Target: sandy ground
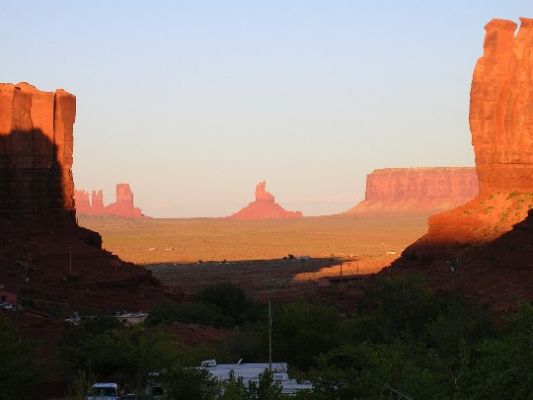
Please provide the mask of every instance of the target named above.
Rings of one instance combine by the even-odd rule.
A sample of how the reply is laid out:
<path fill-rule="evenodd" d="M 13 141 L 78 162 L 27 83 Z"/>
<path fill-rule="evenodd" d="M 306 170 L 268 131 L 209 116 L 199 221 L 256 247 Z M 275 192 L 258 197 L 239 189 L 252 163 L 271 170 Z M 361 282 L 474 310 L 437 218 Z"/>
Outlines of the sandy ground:
<path fill-rule="evenodd" d="M 202 287 L 219 282 L 231 282 L 245 288 L 253 297 L 260 298 L 282 296 L 286 293 L 305 293 L 305 286 L 322 278 L 355 275 L 366 275 L 377 272 L 395 260 L 406 246 L 412 243 L 426 232 L 426 216 L 366 217 L 345 217 L 335 216 L 276 221 L 234 221 L 223 219 L 150 219 L 134 220 L 94 217 L 80 217 L 80 224 L 101 233 L 105 248 L 124 259 L 147 267 L 165 284 L 184 294 L 189 294 Z M 306 257 L 305 261 L 291 260 L 287 258 L 289 254 Z"/>
<path fill-rule="evenodd" d="M 149 219 L 135 220 L 82 216 L 78 219 L 81 225 L 98 232 L 102 235 L 104 247 L 127 261 L 143 265 L 162 263 L 194 263 L 200 260 L 223 261 L 281 259 L 289 254 L 309 256 L 319 258 L 339 257 L 344 258 L 379 256 L 392 252 L 400 253 L 404 248 L 426 232 L 426 217 L 420 216 L 398 217 L 308 217 L 297 220 L 235 221 L 224 219 Z"/>

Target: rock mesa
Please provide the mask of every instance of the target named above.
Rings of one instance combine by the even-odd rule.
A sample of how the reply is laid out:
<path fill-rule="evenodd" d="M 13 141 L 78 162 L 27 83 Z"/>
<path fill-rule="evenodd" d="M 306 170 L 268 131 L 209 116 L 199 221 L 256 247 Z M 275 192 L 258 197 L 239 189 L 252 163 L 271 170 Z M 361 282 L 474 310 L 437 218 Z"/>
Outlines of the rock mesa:
<path fill-rule="evenodd" d="M 365 200 L 359 203 L 345 214 L 349 215 L 401 213 L 415 213 L 428 214 L 456 207 L 474 198 L 478 193 L 478 185 L 476 172 L 474 168 L 462 167 L 437 167 L 435 168 L 391 168 L 375 170 L 367 176 L 366 183 Z"/>
<path fill-rule="evenodd" d="M 251 202 L 244 208 L 228 217 L 232 219 L 250 220 L 269 219 L 293 219 L 302 217 L 302 213 L 299 211 L 294 212 L 286 210 L 276 203 L 274 196 L 266 191 L 266 182 L 263 181 L 257 184 L 255 192 L 255 201 Z"/>

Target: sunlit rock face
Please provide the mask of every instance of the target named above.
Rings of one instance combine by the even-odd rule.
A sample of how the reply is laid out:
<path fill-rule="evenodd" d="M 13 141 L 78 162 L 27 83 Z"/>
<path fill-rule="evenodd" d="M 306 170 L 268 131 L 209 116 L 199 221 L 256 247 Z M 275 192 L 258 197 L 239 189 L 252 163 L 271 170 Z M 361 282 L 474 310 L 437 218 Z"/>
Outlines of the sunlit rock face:
<path fill-rule="evenodd" d="M 102 216 L 106 215 L 113 216 L 117 216 L 127 218 L 140 218 L 144 216 L 139 208 L 135 207 L 134 202 L 134 196 L 129 184 L 124 183 L 116 184 L 116 201 L 106 206 L 104 206 L 102 190 L 92 191 L 90 202 L 89 199 L 89 193 L 83 190 L 75 190 L 76 211 L 78 215 L 89 215 Z"/>
<path fill-rule="evenodd" d="M 91 211 L 96 215 L 100 215 L 104 214 L 103 190 L 99 190 L 97 191 L 92 191 L 91 196 Z"/>
<path fill-rule="evenodd" d="M 74 196 L 76 211 L 77 214 L 92 214 L 92 209 L 91 202 L 89 198 L 89 194 L 87 191 L 81 190 L 75 190 Z"/>
<path fill-rule="evenodd" d="M 134 198 L 129 184 L 124 183 L 116 184 L 116 201 L 113 203 L 105 207 L 105 214 L 112 215 L 130 218 L 138 218 L 143 216 L 143 215 L 140 209 L 134 206 Z"/>
<path fill-rule="evenodd" d="M 485 26 L 486 33 L 483 56 L 477 61 L 472 82 L 470 108 L 470 124 L 479 184 L 479 196 L 459 208 L 433 216 L 429 219 L 428 234 L 412 247 L 416 249 L 428 244 L 454 244 L 490 241 L 511 229 L 513 225 L 526 218 L 529 209 L 533 208 L 533 20 L 521 17 L 521 27 L 515 36 L 516 23 L 503 20 L 493 20 Z"/>
<path fill-rule="evenodd" d="M 521 18 L 521 26 L 515 37 L 516 23 L 504 20 L 493 20 L 485 26 L 486 33 L 484 45 L 484 55 L 478 60 L 474 73 L 471 91 L 470 114 L 470 123 L 481 194 L 508 191 L 533 192 L 533 19 Z"/>
<path fill-rule="evenodd" d="M 71 169 L 73 160 L 73 128 L 76 112 L 76 97 L 61 89 L 51 92 L 44 92 L 27 83 L 12 84 L 4 83 L 0 85 L 0 216 L 13 220 L 32 219 L 34 224 L 45 220 L 57 226 L 74 224 L 74 187 Z"/>
<path fill-rule="evenodd" d="M 286 210 L 276 203 L 274 196 L 266 191 L 266 182 L 262 181 L 257 184 L 255 192 L 255 201 L 251 202 L 244 208 L 228 217 L 231 219 L 252 220 L 269 219 L 293 219 L 302 217 L 302 213 L 299 211 L 294 212 Z"/>
<path fill-rule="evenodd" d="M 399 213 L 428 213 L 441 211 L 452 208 L 465 203 L 475 197 L 478 193 L 478 183 L 475 168 L 461 167 L 437 167 L 433 168 L 396 168 L 378 169 L 367 175 L 366 184 L 365 199 L 345 214 L 353 215 Z"/>

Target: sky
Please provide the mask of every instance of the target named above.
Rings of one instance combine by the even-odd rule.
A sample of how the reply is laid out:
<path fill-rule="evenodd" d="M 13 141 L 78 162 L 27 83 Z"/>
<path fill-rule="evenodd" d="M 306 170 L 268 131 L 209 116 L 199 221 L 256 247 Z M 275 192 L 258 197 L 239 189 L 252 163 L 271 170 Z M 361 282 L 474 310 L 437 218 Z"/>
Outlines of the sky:
<path fill-rule="evenodd" d="M 158 1 L 74 1 L 0 0 L 0 82 L 28 81 L 44 91 L 62 87 L 77 96 L 77 115 L 75 127 L 74 176 L 77 188 L 104 190 L 104 202 L 113 202 L 115 183 L 129 182 L 135 194 L 135 201 L 145 214 L 158 217 L 225 216 L 252 202 L 256 183 L 266 179 L 268 189 L 285 208 L 313 215 L 337 213 L 348 209 L 364 197 L 365 176 L 375 168 L 433 166 L 474 166 L 468 122 L 470 84 L 475 61 L 481 56 L 485 25 L 492 17 L 517 20 L 519 16 L 533 17 L 533 0 L 457 0 L 427 1 L 378 0 Z"/>

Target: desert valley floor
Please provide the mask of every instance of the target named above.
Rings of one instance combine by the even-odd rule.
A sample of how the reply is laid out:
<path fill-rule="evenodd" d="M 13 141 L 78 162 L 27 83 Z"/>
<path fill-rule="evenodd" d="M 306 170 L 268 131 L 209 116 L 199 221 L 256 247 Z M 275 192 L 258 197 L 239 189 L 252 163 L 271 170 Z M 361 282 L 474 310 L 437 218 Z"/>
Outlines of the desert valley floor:
<path fill-rule="evenodd" d="M 342 216 L 314 217 L 290 220 L 239 221 L 224 219 L 199 218 L 193 219 L 129 219 L 80 216 L 80 224 L 102 234 L 104 247 L 123 259 L 148 268 L 164 283 L 186 293 L 198 287 L 222 280 L 241 284 L 251 291 L 262 292 L 287 288 L 295 282 L 313 281 L 325 276 L 364 274 L 377 272 L 400 255 L 403 249 L 425 233 L 427 224 L 425 216 L 349 217 Z M 285 259 L 290 254 L 312 258 L 302 263 Z"/>

